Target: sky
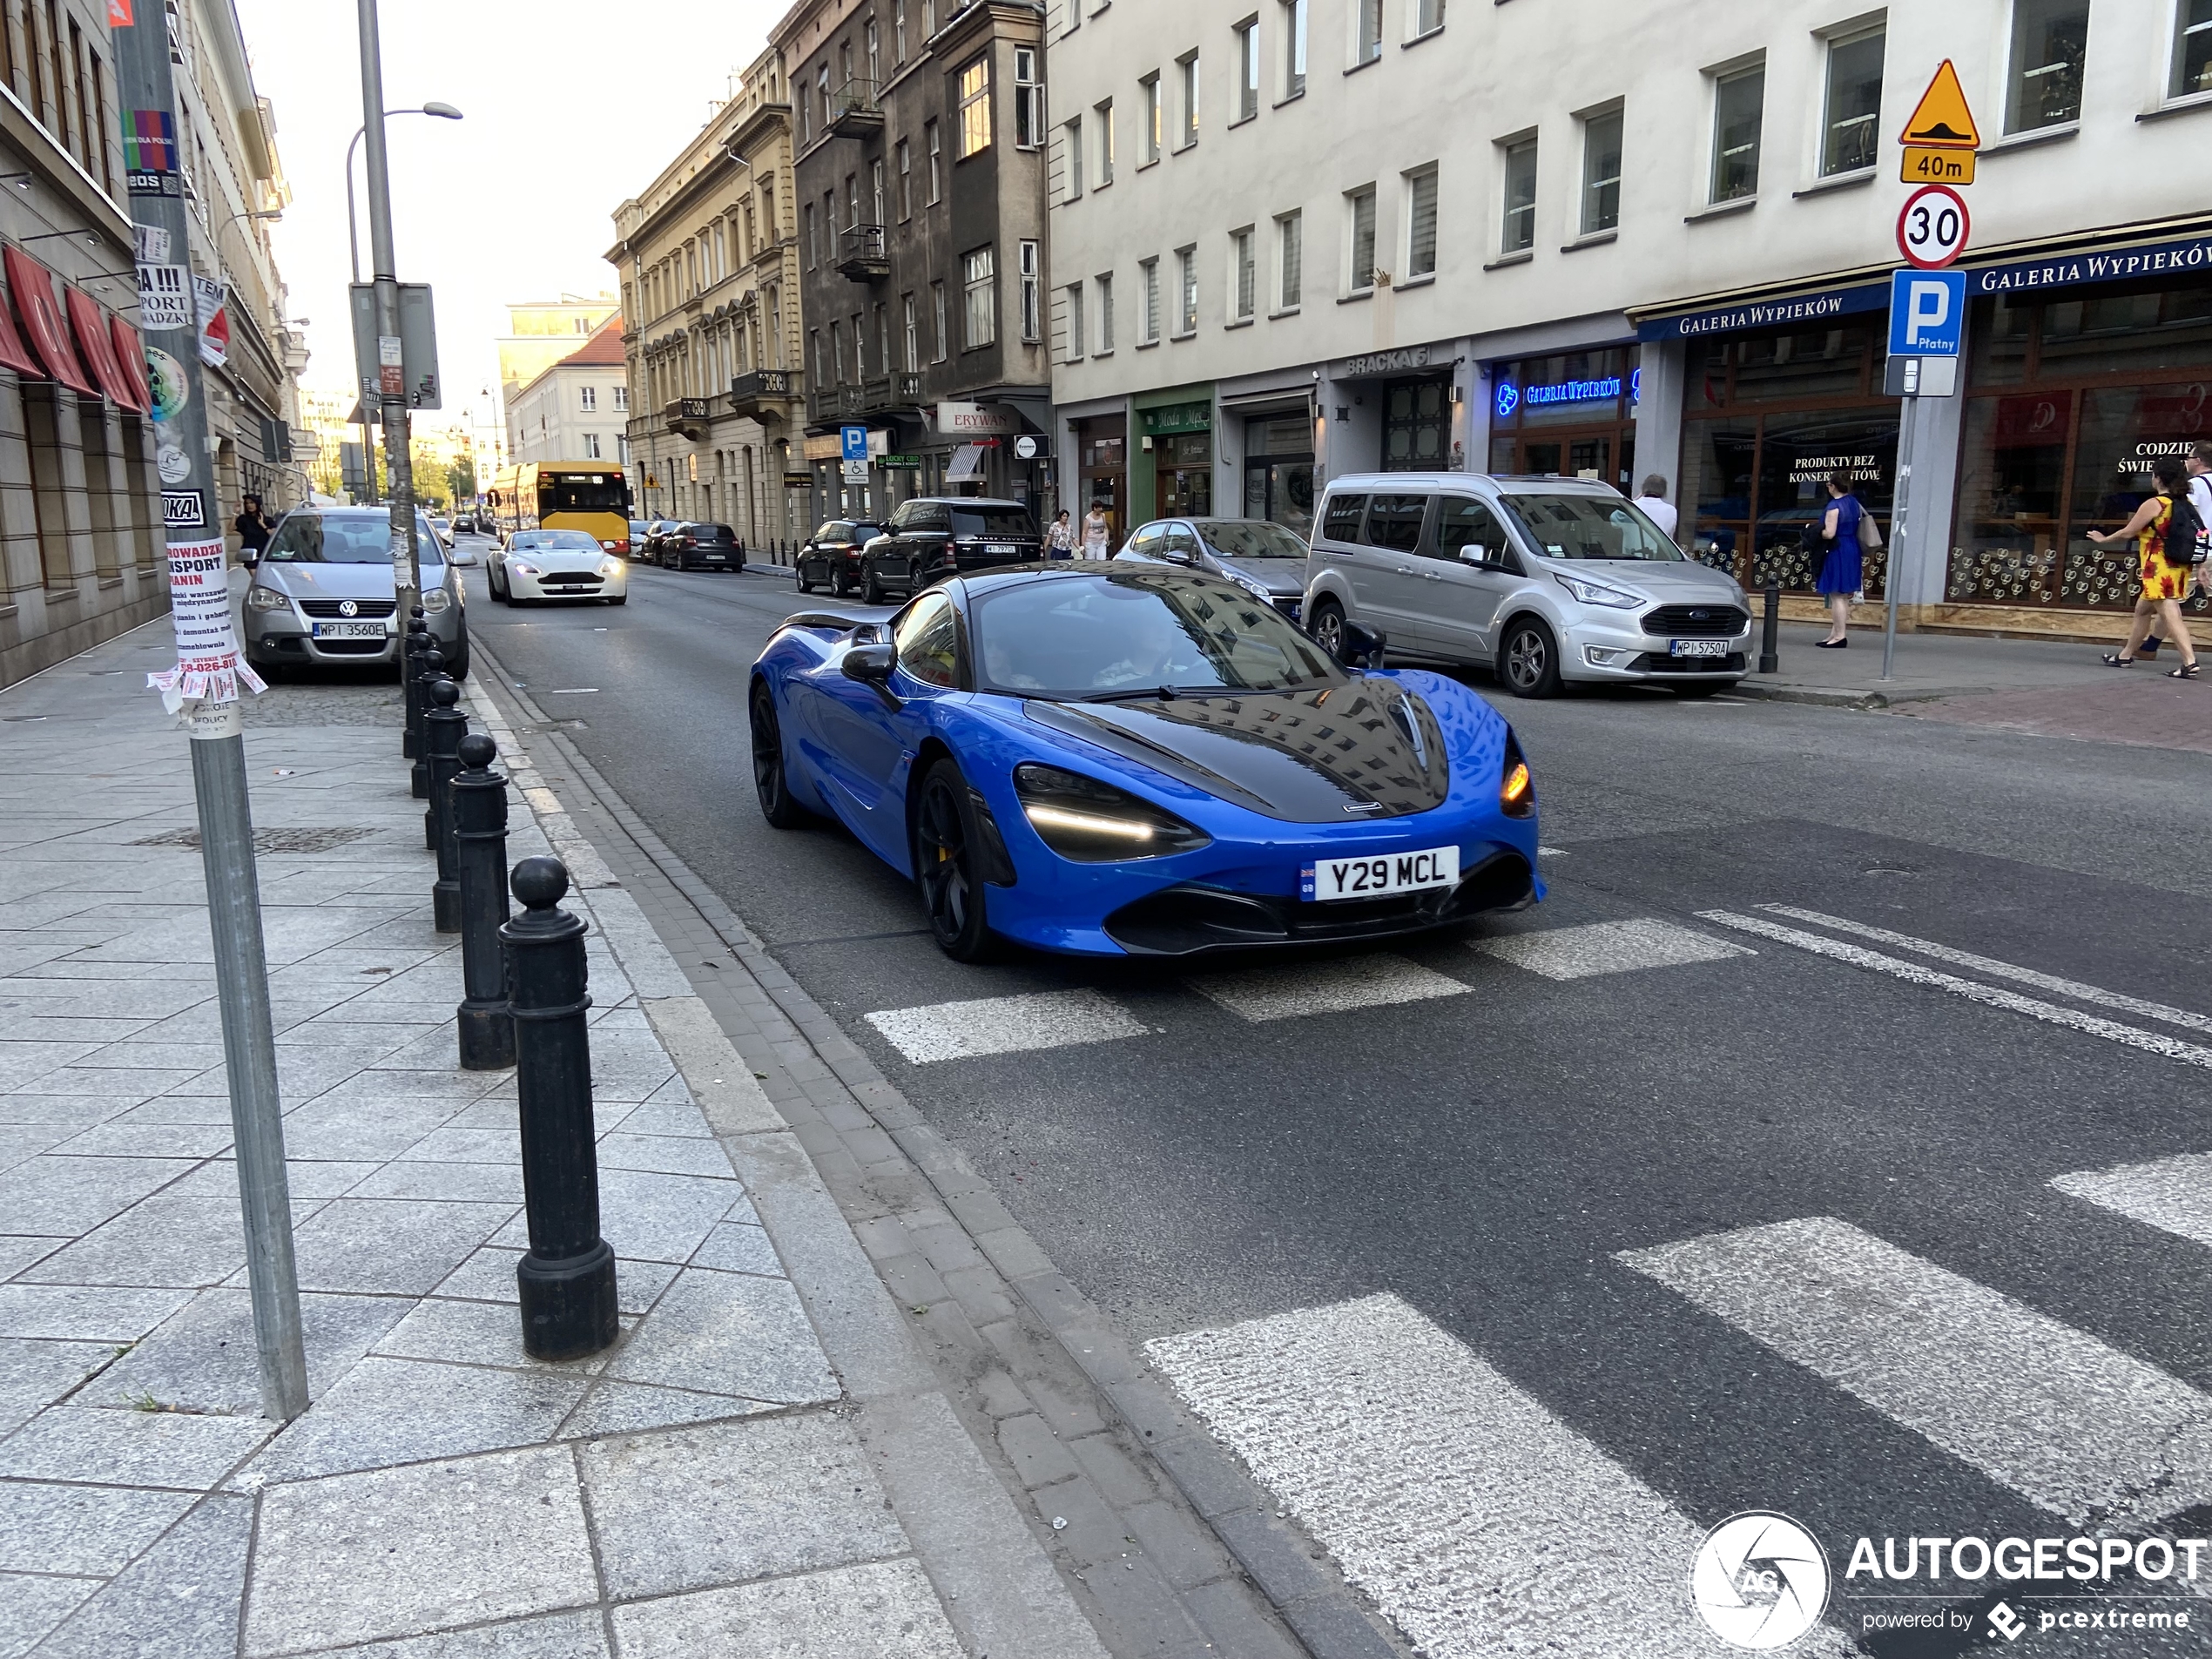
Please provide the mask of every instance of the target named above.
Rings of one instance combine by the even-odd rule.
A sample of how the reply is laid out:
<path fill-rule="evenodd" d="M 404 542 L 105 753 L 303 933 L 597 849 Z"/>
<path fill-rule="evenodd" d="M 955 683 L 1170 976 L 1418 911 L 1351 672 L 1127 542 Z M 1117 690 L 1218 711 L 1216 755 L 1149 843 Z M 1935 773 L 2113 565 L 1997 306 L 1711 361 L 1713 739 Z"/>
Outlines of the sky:
<path fill-rule="evenodd" d="M 380 15 L 386 110 L 444 101 L 464 112 L 460 123 L 411 114 L 388 121 L 397 275 L 434 287 L 444 410 L 417 421 L 434 427 L 458 421 L 464 408 L 489 425 L 497 393 L 496 338 L 507 332 L 506 304 L 572 293 L 619 293 L 616 273 L 602 257 L 614 240 L 613 209 L 644 189 L 697 132 L 760 51 L 786 1 L 623 0 L 612 7 L 559 0 L 384 0 Z M 293 201 L 270 231 L 292 317 L 309 320 L 307 387 L 351 385 L 344 156 L 362 115 L 356 8 L 324 0 L 235 0 L 259 91 L 273 105 L 277 146 Z M 370 266 L 364 165 L 355 160 L 363 278 Z"/>

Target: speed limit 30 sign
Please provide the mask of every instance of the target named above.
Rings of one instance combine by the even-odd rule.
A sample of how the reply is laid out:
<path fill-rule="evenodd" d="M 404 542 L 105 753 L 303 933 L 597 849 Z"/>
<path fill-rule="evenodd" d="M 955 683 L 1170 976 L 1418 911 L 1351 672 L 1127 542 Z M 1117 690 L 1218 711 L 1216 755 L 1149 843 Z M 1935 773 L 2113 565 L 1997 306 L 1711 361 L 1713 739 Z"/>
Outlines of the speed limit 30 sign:
<path fill-rule="evenodd" d="M 1915 191 L 1906 200 L 1898 219 L 1896 240 L 1903 257 L 1914 266 L 1932 270 L 1948 266 L 1959 258 L 1966 246 L 1972 226 L 1966 201 L 1957 192 L 1944 185 L 1930 185 Z"/>

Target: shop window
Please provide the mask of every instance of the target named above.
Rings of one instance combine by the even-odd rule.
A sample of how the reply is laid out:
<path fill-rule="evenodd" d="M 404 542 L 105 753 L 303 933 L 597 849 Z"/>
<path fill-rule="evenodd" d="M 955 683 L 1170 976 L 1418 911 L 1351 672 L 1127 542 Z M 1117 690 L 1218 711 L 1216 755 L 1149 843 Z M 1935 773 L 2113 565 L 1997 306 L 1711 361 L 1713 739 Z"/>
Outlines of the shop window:
<path fill-rule="evenodd" d="M 2168 95 L 2176 98 L 2212 91 L 2212 0 L 2182 0 L 2177 9 L 2172 75 Z"/>
<path fill-rule="evenodd" d="M 1715 78 L 1713 150 L 1710 200 L 1715 204 L 1751 197 L 1757 192 L 1763 125 L 1764 64 Z"/>
<path fill-rule="evenodd" d="M 1621 108 L 1586 116 L 1583 122 L 1584 163 L 1580 234 L 1591 235 L 1615 229 L 1618 226 L 1624 116 Z"/>
<path fill-rule="evenodd" d="M 1829 42 L 1820 172 L 1824 178 L 1862 170 L 1875 165 L 1880 142 L 1878 128 L 1886 34 L 1878 30 Z"/>
<path fill-rule="evenodd" d="M 2010 75 L 2006 117 L 2006 132 L 2020 133 L 2079 120 L 2089 7 L 2087 0 L 2014 0 Z"/>
<path fill-rule="evenodd" d="M 1969 337 L 1971 351 L 1968 375 L 1970 383 L 1977 389 L 2019 384 L 2026 379 L 2037 306 L 2004 294 L 1977 301 Z"/>
<path fill-rule="evenodd" d="M 1951 563 L 1952 597 L 2013 604 L 2049 604 L 2056 601 L 2067 455 L 2072 423 L 2072 394 L 2062 392 L 1969 400 L 1966 412 L 1956 550 Z M 2118 571 L 2085 566 L 2073 573 L 2082 590 L 2078 602 L 2093 604 L 2118 597 Z M 2092 546 L 2090 565 L 2101 564 Z"/>
<path fill-rule="evenodd" d="M 1534 136 L 1503 145 L 1504 191 L 1500 245 L 1501 255 L 1533 249 L 1534 238 L 1534 219 L 1537 178 L 1538 145 Z"/>

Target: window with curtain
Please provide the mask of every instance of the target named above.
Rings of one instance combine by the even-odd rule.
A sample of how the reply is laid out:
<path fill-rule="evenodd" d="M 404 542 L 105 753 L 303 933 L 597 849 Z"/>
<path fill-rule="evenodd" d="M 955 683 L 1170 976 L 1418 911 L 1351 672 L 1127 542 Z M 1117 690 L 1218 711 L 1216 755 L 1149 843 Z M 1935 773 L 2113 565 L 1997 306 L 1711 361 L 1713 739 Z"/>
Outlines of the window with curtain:
<path fill-rule="evenodd" d="M 2082 77 L 2089 12 L 2088 0 L 2014 0 L 2011 62 L 2006 124 L 2006 132 L 2027 132 L 2076 121 L 2080 114 Z"/>
<path fill-rule="evenodd" d="M 979 57 L 960 71 L 957 85 L 960 158 L 964 159 L 987 148 L 991 141 L 989 63 L 988 57 Z"/>
<path fill-rule="evenodd" d="M 1177 334 L 1189 335 L 1196 331 L 1198 304 L 1198 280 L 1195 246 L 1183 248 L 1177 252 L 1178 273 Z"/>
<path fill-rule="evenodd" d="M 1256 296 L 1256 266 L 1253 228 L 1248 226 L 1230 233 L 1230 247 L 1231 271 L 1231 320 L 1251 320 L 1255 314 Z"/>
<path fill-rule="evenodd" d="M 1756 195 L 1758 186 L 1762 134 L 1764 71 L 1763 64 L 1716 78 L 1713 149 L 1710 200 L 1716 204 Z"/>
<path fill-rule="evenodd" d="M 996 319 L 994 250 L 988 246 L 963 254 L 961 262 L 964 314 L 964 347 L 973 349 L 995 343 Z"/>
<path fill-rule="evenodd" d="M 1302 304 L 1302 212 L 1295 211 L 1279 217 L 1276 221 L 1278 230 L 1278 308 L 1285 310 L 1298 308 Z"/>
<path fill-rule="evenodd" d="M 1348 292 L 1361 292 L 1373 287 L 1375 280 L 1376 204 L 1374 186 L 1369 185 L 1345 194 L 1350 231 L 1346 283 Z"/>
<path fill-rule="evenodd" d="M 1405 275 L 1410 279 L 1434 275 L 1437 260 L 1438 175 L 1433 165 L 1406 175 L 1406 196 L 1407 213 L 1407 241 Z"/>
<path fill-rule="evenodd" d="M 1579 233 L 1587 236 L 1614 230 L 1618 226 L 1624 117 L 1618 108 L 1588 116 L 1583 122 L 1583 173 Z"/>

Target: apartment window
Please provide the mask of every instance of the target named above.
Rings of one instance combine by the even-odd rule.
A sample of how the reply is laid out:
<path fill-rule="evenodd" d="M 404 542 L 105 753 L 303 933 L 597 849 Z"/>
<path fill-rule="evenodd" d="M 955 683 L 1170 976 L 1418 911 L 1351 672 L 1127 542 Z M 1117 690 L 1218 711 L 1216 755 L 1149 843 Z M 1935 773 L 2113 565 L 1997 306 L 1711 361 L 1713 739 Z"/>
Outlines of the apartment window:
<path fill-rule="evenodd" d="M 597 408 L 597 388 L 587 385 L 579 388 L 580 410 L 584 413 L 595 413 Z"/>
<path fill-rule="evenodd" d="M 1445 0 L 1416 0 L 1414 22 L 1416 37 L 1442 29 L 1445 20 Z"/>
<path fill-rule="evenodd" d="M 854 314 L 851 318 L 853 354 L 853 379 L 856 384 L 866 380 L 865 353 L 866 338 L 865 321 L 863 314 Z"/>
<path fill-rule="evenodd" d="M 1285 0 L 1282 9 L 1284 43 L 1284 78 L 1282 97 L 1286 99 L 1302 95 L 1305 89 L 1307 64 L 1308 0 Z"/>
<path fill-rule="evenodd" d="M 1619 108 L 1589 115 L 1583 119 L 1583 172 L 1579 233 L 1586 236 L 1615 230 L 1618 225 L 1624 113 Z"/>
<path fill-rule="evenodd" d="M 927 178 L 927 203 L 935 206 L 941 199 L 941 145 L 937 122 L 934 120 L 925 123 L 925 135 L 928 172 Z"/>
<path fill-rule="evenodd" d="M 902 295 L 902 366 L 909 373 L 920 368 L 919 320 L 914 295 L 910 292 Z"/>
<path fill-rule="evenodd" d="M 1750 197 L 1757 192 L 1763 116 L 1764 64 L 1716 78 L 1715 111 L 1710 201 L 1718 203 Z"/>
<path fill-rule="evenodd" d="M 900 220 L 904 221 L 910 218 L 912 210 L 912 176 L 910 145 L 903 138 L 897 143 L 895 152 L 897 167 Z"/>
<path fill-rule="evenodd" d="M 1141 289 L 1141 343 L 1154 344 L 1160 338 L 1159 318 L 1159 287 L 1157 259 L 1143 260 L 1139 264 Z"/>
<path fill-rule="evenodd" d="M 1063 361 L 1080 361 L 1083 354 L 1085 334 L 1083 311 L 1083 285 L 1080 282 L 1068 285 L 1064 291 L 1065 307 Z"/>
<path fill-rule="evenodd" d="M 1111 185 L 1114 177 L 1115 147 L 1112 101 L 1109 99 L 1096 105 L 1094 111 L 1096 143 L 1096 184 L 1101 187 Z M 2212 5 L 2212 0 L 2202 0 L 2204 4 Z"/>
<path fill-rule="evenodd" d="M 2080 117 L 2082 76 L 2089 8 L 2087 0 L 2015 0 L 2006 129 L 2008 132 L 2027 132 L 2074 121 Z"/>
<path fill-rule="evenodd" d="M 1155 72 L 1140 80 L 1140 165 L 1149 165 L 1160 159 L 1163 138 L 1163 117 L 1161 89 L 1158 74 Z"/>
<path fill-rule="evenodd" d="M 868 82 L 868 96 L 872 103 L 880 84 L 879 32 L 876 19 L 870 17 L 865 26 L 865 50 Z"/>
<path fill-rule="evenodd" d="M 893 41 L 895 65 L 904 65 L 907 57 L 907 0 L 895 0 L 894 10 Z"/>
<path fill-rule="evenodd" d="M 862 223 L 860 187 L 857 175 L 848 174 L 846 180 L 847 200 L 846 225 L 848 229 L 857 229 Z"/>
<path fill-rule="evenodd" d="M 629 388 L 625 385 L 612 388 L 612 407 L 616 413 L 627 413 L 630 408 Z"/>
<path fill-rule="evenodd" d="M 1276 219 L 1278 251 L 1278 309 L 1288 311 L 1302 306 L 1302 212 L 1294 211 Z"/>
<path fill-rule="evenodd" d="M 878 158 L 872 162 L 870 173 L 871 189 L 872 223 L 880 227 L 886 221 L 885 167 L 882 159 Z"/>
<path fill-rule="evenodd" d="M 941 280 L 933 281 L 930 286 L 934 332 L 933 337 L 934 361 L 941 362 L 947 360 L 948 336 L 948 299 L 945 283 Z"/>
<path fill-rule="evenodd" d="M 1236 111 L 1233 119 L 1238 122 L 1252 118 L 1258 113 L 1261 70 L 1258 18 L 1251 18 L 1235 27 L 1237 73 Z"/>
<path fill-rule="evenodd" d="M 1115 350 L 1115 327 L 1113 277 L 1110 273 L 1099 274 L 1096 279 L 1096 291 L 1097 321 L 1097 353 L 1109 355 Z"/>
<path fill-rule="evenodd" d="M 1230 244 L 1231 274 L 1231 314 L 1232 321 L 1248 321 L 1253 318 L 1256 303 L 1256 280 L 1255 232 L 1251 226 L 1231 233 Z"/>
<path fill-rule="evenodd" d="M 818 237 L 817 222 L 813 205 L 810 201 L 803 210 L 807 269 L 816 269 L 818 258 L 817 250 Z"/>
<path fill-rule="evenodd" d="M 1538 145 L 1535 137 L 1508 142 L 1504 147 L 1504 189 L 1501 244 L 1501 253 L 1513 253 L 1533 248 L 1534 239 L 1534 211 L 1537 178 Z"/>
<path fill-rule="evenodd" d="M 1033 48 L 1018 47 L 1014 50 L 1015 143 L 1020 148 L 1035 148 L 1043 142 L 1045 118 L 1044 90 L 1037 77 L 1037 54 Z"/>
<path fill-rule="evenodd" d="M 830 347 L 834 383 L 844 384 L 845 372 L 843 324 L 833 321 L 830 326 Z"/>
<path fill-rule="evenodd" d="M 1082 120 L 1078 118 L 1064 123 L 1063 165 L 1063 200 L 1072 201 L 1079 198 L 1082 192 L 1085 172 Z"/>
<path fill-rule="evenodd" d="M 1042 339 L 1042 272 L 1041 245 L 1038 241 L 1024 239 L 1018 243 L 1018 266 L 1021 287 L 1022 339 L 1033 343 Z"/>
<path fill-rule="evenodd" d="M 829 64 L 826 61 L 818 66 L 816 84 L 816 99 L 818 106 L 819 125 L 826 133 L 831 126 L 830 78 L 831 74 Z"/>
<path fill-rule="evenodd" d="M 1878 30 L 1829 42 L 1820 172 L 1824 177 L 1862 170 L 1876 165 L 1879 145 L 1878 120 L 1883 81 L 1885 34 Z"/>
<path fill-rule="evenodd" d="M 1345 194 L 1350 229 L 1347 290 L 1358 293 L 1373 287 L 1375 278 L 1376 204 L 1374 186 L 1370 185 Z"/>
<path fill-rule="evenodd" d="M 1178 150 L 1195 144 L 1198 136 L 1199 110 L 1199 58 L 1195 53 L 1178 60 L 1178 80 L 1181 103 L 1177 144 Z"/>
<path fill-rule="evenodd" d="M 991 144 L 991 120 L 988 57 L 979 57 L 960 71 L 957 85 L 960 156 L 962 159 L 978 153 Z"/>
<path fill-rule="evenodd" d="M 1381 51 L 1385 0 L 1355 0 L 1357 33 L 1354 62 L 1355 65 L 1372 62 L 1379 57 Z"/>
<path fill-rule="evenodd" d="M 1177 336 L 1184 336 L 1195 333 L 1197 320 L 1198 281 L 1195 246 L 1177 250 L 1178 288 Z"/>
<path fill-rule="evenodd" d="M 585 458 L 595 459 L 601 458 L 600 435 L 595 432 L 583 434 L 584 453 Z"/>
<path fill-rule="evenodd" d="M 2177 98 L 2212 91 L 2212 0 L 2182 0 L 2177 7 L 2176 30 L 2169 96 Z"/>
<path fill-rule="evenodd" d="M 964 309 L 964 348 L 971 349 L 988 346 L 995 342 L 996 320 L 994 249 L 987 246 L 964 254 L 961 260 Z"/>
<path fill-rule="evenodd" d="M 1433 165 L 1404 175 L 1407 233 L 1404 275 L 1409 280 L 1433 276 L 1437 266 L 1438 172 Z"/>

